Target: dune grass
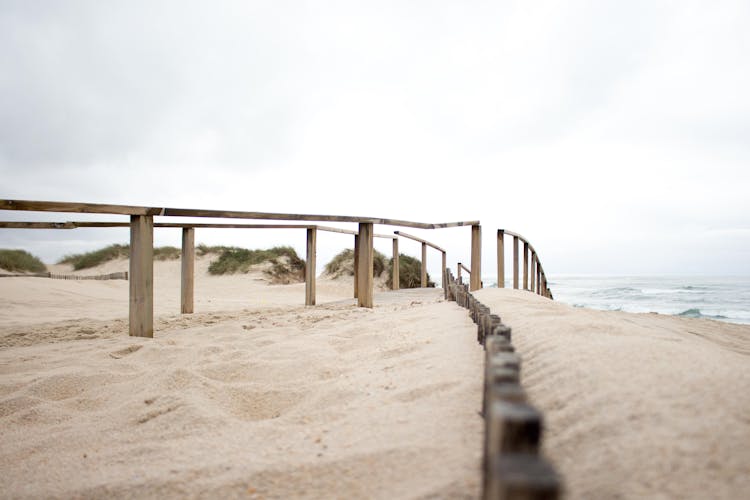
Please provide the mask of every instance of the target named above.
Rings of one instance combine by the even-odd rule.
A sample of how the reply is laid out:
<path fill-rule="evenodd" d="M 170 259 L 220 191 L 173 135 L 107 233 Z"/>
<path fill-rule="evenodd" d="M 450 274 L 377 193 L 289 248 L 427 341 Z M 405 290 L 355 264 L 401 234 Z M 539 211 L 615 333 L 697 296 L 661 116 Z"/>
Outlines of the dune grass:
<path fill-rule="evenodd" d="M 421 260 L 404 254 L 399 254 L 399 288 L 417 288 L 421 287 Z M 392 286 L 392 271 L 393 259 L 389 259 L 387 285 L 390 289 Z M 435 287 L 435 282 L 431 281 L 427 272 L 427 287 Z"/>
<path fill-rule="evenodd" d="M 129 245 L 119 244 L 113 244 L 101 249 L 80 254 L 75 254 L 66 256 L 57 263 L 62 264 L 68 264 L 72 265 L 74 270 L 80 270 L 95 267 L 109 261 L 122 258 L 128 258 L 130 254 L 130 250 Z M 154 247 L 153 254 L 155 260 L 175 260 L 180 258 L 182 251 L 178 248 L 170 246 Z"/>
<path fill-rule="evenodd" d="M 45 264 L 37 257 L 23 250 L 9 249 L 0 249 L 0 268 L 13 272 L 29 272 L 38 273 L 47 271 Z"/>
<path fill-rule="evenodd" d="M 421 285 L 421 260 L 400 253 L 399 262 L 399 284 L 400 288 L 419 288 Z M 330 262 L 325 265 L 325 270 L 326 274 L 333 278 L 345 275 L 348 276 L 353 276 L 354 272 L 353 268 L 354 254 L 353 249 L 345 249 L 335 256 Z M 373 276 L 380 277 L 383 273 L 387 273 L 387 279 L 386 283 L 389 288 L 392 286 L 392 259 L 388 259 L 381 253 L 375 250 L 373 261 Z M 427 277 L 428 283 L 428 287 L 434 287 L 435 283 L 431 281 L 428 273 Z"/>
<path fill-rule="evenodd" d="M 329 262 L 325 266 L 325 273 L 334 278 L 344 275 L 350 276 L 354 276 L 354 253 L 352 249 L 345 249 L 338 254 Z M 384 272 L 389 269 L 386 257 L 375 249 L 373 257 L 373 275 L 378 278 Z"/>
<path fill-rule="evenodd" d="M 247 273 L 253 265 L 257 265 L 266 262 L 272 262 L 271 269 L 264 271 L 277 283 L 285 283 L 304 280 L 305 261 L 299 257 L 294 249 L 288 246 L 281 246 L 268 249 L 251 250 L 237 247 L 215 247 L 211 250 L 201 250 L 201 255 L 219 250 L 219 257 L 209 265 L 208 272 L 213 275 L 219 275 L 241 273 Z"/>

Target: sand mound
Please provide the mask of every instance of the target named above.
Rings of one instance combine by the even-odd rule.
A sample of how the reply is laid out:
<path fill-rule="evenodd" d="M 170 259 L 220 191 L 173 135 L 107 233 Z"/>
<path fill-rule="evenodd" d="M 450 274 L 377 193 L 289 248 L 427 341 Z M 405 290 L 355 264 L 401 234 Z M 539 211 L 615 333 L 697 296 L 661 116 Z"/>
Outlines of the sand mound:
<path fill-rule="evenodd" d="M 524 361 L 523 384 L 534 404 L 545 412 L 547 427 L 544 441 L 545 451 L 566 479 L 570 498 L 742 498 L 750 487 L 750 390 L 750 326 L 651 314 L 634 314 L 578 309 L 521 291 L 488 289 L 474 294 L 513 327 L 513 341 Z"/>

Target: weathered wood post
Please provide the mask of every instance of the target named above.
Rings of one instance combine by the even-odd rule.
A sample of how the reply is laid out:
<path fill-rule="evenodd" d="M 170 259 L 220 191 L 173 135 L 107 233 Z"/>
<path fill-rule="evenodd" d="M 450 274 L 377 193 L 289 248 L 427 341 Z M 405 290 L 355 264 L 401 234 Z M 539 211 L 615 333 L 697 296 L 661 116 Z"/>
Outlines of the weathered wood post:
<path fill-rule="evenodd" d="M 195 228 L 183 228 L 182 233 L 181 266 L 181 313 L 188 314 L 194 312 L 194 279 L 195 257 Z"/>
<path fill-rule="evenodd" d="M 373 308 L 373 267 L 374 255 L 373 238 L 374 234 L 373 229 L 373 223 L 359 223 L 358 265 L 357 269 L 358 279 L 358 306 L 362 307 Z"/>
<path fill-rule="evenodd" d="M 427 287 L 427 273 L 426 269 L 427 265 L 427 245 L 423 242 L 421 245 L 422 254 L 421 252 L 421 287 L 423 288 Z"/>
<path fill-rule="evenodd" d="M 457 282 L 460 284 L 462 284 L 462 266 L 461 262 L 458 262 L 457 265 Z"/>
<path fill-rule="evenodd" d="M 542 288 L 541 269 L 541 265 L 539 262 L 538 257 L 536 262 L 537 266 L 536 268 L 537 284 L 537 293 L 540 294 L 542 293 Z"/>
<path fill-rule="evenodd" d="M 536 285 L 537 263 L 537 258 L 536 253 L 532 251 L 531 258 L 530 282 L 530 291 L 536 293 L 536 288 L 535 283 Z"/>
<path fill-rule="evenodd" d="M 315 305 L 316 301 L 316 250 L 317 228 L 313 227 L 308 227 L 307 232 L 306 259 L 305 274 L 305 305 L 310 306 Z"/>
<path fill-rule="evenodd" d="M 529 266 L 528 259 L 529 247 L 528 242 L 524 241 L 523 248 L 523 289 L 528 291 L 528 282 Z"/>
<path fill-rule="evenodd" d="M 518 236 L 514 236 L 513 239 L 513 288 L 518 290 L 519 280 L 519 240 Z"/>
<path fill-rule="evenodd" d="M 153 338 L 153 216 L 147 215 L 132 215 L 130 225 L 130 246 L 129 315 L 129 336 Z"/>
<path fill-rule="evenodd" d="M 504 230 L 499 229 L 497 233 L 497 288 L 504 288 L 505 275 L 504 268 L 505 257 L 504 256 Z"/>
<path fill-rule="evenodd" d="M 354 261 L 353 266 L 354 298 L 358 298 L 358 284 L 359 274 L 358 270 L 359 266 L 359 254 L 360 252 L 359 247 L 360 239 L 358 234 L 354 236 Z"/>
<path fill-rule="evenodd" d="M 470 284 L 470 290 L 473 291 L 481 288 L 481 225 L 472 225 L 471 236 L 471 261 Z"/>
<path fill-rule="evenodd" d="M 399 259 L 399 251 L 398 236 L 393 238 L 393 242 L 392 275 L 392 290 L 399 290 L 400 286 Z"/>
<path fill-rule="evenodd" d="M 442 253 L 442 286 L 444 290 L 444 297 L 447 301 L 448 295 L 448 281 L 447 258 L 446 253 L 444 250 Z"/>

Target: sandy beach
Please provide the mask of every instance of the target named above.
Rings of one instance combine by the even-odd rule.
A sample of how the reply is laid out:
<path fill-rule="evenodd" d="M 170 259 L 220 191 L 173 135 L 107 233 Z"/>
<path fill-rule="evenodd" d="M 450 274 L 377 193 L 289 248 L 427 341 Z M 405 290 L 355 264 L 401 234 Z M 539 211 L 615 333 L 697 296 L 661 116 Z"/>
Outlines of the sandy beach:
<path fill-rule="evenodd" d="M 351 294 L 352 280 L 319 282 L 319 306 L 304 308 L 304 284 L 269 286 L 259 276 L 241 275 L 219 279 L 197 271 L 196 315 L 179 316 L 179 278 L 172 275 L 175 262 L 155 264 L 156 316 L 154 340 L 127 337 L 127 281 L 65 281 L 36 278 L 10 278 L 0 282 L 2 332 L 0 406 L 2 427 L 0 491 L 10 498 L 70 497 L 355 498 L 475 498 L 478 493 L 482 424 L 477 413 L 481 390 L 482 350 L 471 340 L 475 328 L 463 310 L 443 301 L 441 289 L 412 290 L 376 295 L 378 306 L 371 310 L 357 308 Z"/>
<path fill-rule="evenodd" d="M 357 308 L 351 297 L 352 279 L 318 280 L 318 307 L 304 307 L 304 284 L 269 285 L 260 274 L 212 277 L 201 260 L 196 270 L 196 314 L 180 316 L 178 262 L 155 263 L 155 339 L 127 337 L 127 281 L 66 281 L 37 278 L 0 279 L 0 424 L 0 491 L 8 498 L 170 497 L 289 498 L 476 498 L 479 494 L 482 424 L 480 410 L 483 353 L 466 310 L 444 300 L 440 288 L 376 293 L 373 310 Z M 564 478 L 568 498 L 741 498 L 750 486 L 750 327 L 703 320 L 576 309 L 523 291 L 485 289 L 474 294 L 513 328 L 513 342 L 523 360 L 522 383 L 532 401 L 546 416 L 544 452 Z M 122 260 L 82 275 L 125 270 Z"/>

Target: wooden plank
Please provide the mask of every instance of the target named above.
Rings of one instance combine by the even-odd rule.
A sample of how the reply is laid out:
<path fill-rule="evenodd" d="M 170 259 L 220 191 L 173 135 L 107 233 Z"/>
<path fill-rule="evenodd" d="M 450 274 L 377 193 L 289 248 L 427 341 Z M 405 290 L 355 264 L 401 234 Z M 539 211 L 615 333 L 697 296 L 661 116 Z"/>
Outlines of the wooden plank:
<path fill-rule="evenodd" d="M 435 244 L 421 238 L 405 233 L 402 231 L 394 231 L 394 234 L 402 237 L 416 241 L 429 246 L 441 252 L 445 252 L 445 250 Z"/>
<path fill-rule="evenodd" d="M 422 252 L 421 253 L 421 287 L 426 289 L 427 285 L 427 247 L 426 243 L 422 243 L 421 248 Z"/>
<path fill-rule="evenodd" d="M 481 279 L 481 226 L 477 225 L 472 225 L 471 236 L 471 264 L 470 287 L 471 292 L 482 288 Z"/>
<path fill-rule="evenodd" d="M 505 270 L 504 265 L 505 261 L 504 252 L 504 231 L 500 228 L 497 233 L 497 288 L 504 288 L 505 276 Z"/>
<path fill-rule="evenodd" d="M 11 221 L 0 221 L 0 228 L 19 229 L 74 229 L 75 227 L 71 222 L 33 222 Z M 123 225 L 129 226 L 128 222 Z"/>
<path fill-rule="evenodd" d="M 314 214 L 300 214 L 194 209 L 150 207 L 72 202 L 17 200 L 0 199 L 0 210 L 36 211 L 70 213 L 94 213 L 105 214 L 167 216 L 188 217 L 231 218 L 244 219 L 337 222 L 365 223 L 431 229 L 479 225 L 479 221 L 467 221 L 440 223 L 425 223 L 393 219 L 357 216 L 342 216 Z"/>
<path fill-rule="evenodd" d="M 97 213 L 102 214 L 137 215 L 158 215 L 161 209 L 148 207 L 102 204 L 98 204 L 74 202 L 36 201 L 28 200 L 8 200 L 4 199 L 0 201 L 0 210 L 36 211 L 43 212 Z"/>
<path fill-rule="evenodd" d="M 129 310 L 129 336 L 153 338 L 153 216 L 133 215 L 131 219 L 130 241 Z"/>
<path fill-rule="evenodd" d="M 316 304 L 316 248 L 317 228 L 307 228 L 307 235 L 306 256 L 305 273 L 305 306 L 311 306 Z"/>
<path fill-rule="evenodd" d="M 398 290 L 400 287 L 400 269 L 399 248 L 398 237 L 393 239 L 392 260 L 392 290 Z"/>
<path fill-rule="evenodd" d="M 530 279 L 530 283 L 529 290 L 535 293 L 536 289 L 536 285 L 535 287 L 536 282 L 537 266 L 536 262 L 537 258 L 535 252 L 532 252 L 531 257 Z"/>
<path fill-rule="evenodd" d="M 354 261 L 353 266 L 354 298 L 358 298 L 358 286 L 359 272 L 358 274 L 360 253 L 359 246 L 359 236 L 357 232 L 354 237 Z"/>
<path fill-rule="evenodd" d="M 358 307 L 373 308 L 373 287 L 374 283 L 373 274 L 374 253 L 373 240 L 373 223 L 359 223 L 359 256 L 357 269 L 358 279 Z"/>
<path fill-rule="evenodd" d="M 181 266 L 181 313 L 186 314 L 194 313 L 194 280 L 195 258 L 195 228 L 183 228 L 182 233 Z"/>
<path fill-rule="evenodd" d="M 523 289 L 528 291 L 528 284 L 529 266 L 528 257 L 529 251 L 528 246 L 528 242 L 524 241 L 523 246 Z"/>
<path fill-rule="evenodd" d="M 519 240 L 518 236 L 513 236 L 513 289 L 518 289 L 519 281 Z"/>

